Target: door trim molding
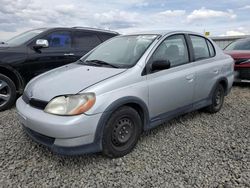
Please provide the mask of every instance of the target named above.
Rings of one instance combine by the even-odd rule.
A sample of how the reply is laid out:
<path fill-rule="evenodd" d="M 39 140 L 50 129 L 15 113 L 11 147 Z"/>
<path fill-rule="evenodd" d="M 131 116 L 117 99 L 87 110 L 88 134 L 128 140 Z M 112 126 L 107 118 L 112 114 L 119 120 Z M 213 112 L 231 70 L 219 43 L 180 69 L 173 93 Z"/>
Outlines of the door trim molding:
<path fill-rule="evenodd" d="M 159 125 L 169 121 L 170 120 L 181 115 L 197 110 L 207 106 L 211 104 L 211 98 L 206 98 L 201 100 L 200 100 L 189 105 L 184 106 L 168 112 L 164 113 L 163 113 L 152 118 L 151 117 L 149 125 L 146 129 L 148 130 L 153 128 Z"/>

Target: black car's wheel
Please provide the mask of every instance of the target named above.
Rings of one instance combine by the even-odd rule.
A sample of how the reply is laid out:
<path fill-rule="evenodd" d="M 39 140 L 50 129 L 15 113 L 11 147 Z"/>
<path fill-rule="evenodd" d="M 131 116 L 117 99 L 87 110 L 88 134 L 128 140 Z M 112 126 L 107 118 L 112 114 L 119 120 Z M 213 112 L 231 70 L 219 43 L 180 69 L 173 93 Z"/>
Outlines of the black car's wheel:
<path fill-rule="evenodd" d="M 212 98 L 212 104 L 206 108 L 207 111 L 211 113 L 215 113 L 219 111 L 220 111 L 221 107 L 222 108 L 224 101 L 225 92 L 224 87 L 220 84 L 218 84 L 213 93 Z"/>
<path fill-rule="evenodd" d="M 132 151 L 136 144 L 138 140 L 142 130 L 142 121 L 140 117 L 140 116 L 136 110 L 130 107 L 126 106 L 124 106 L 115 111 L 111 116 L 108 121 L 106 125 L 104 130 L 102 143 L 103 149 L 103 153 L 107 156 L 112 158 L 121 157 L 127 154 Z"/>
<path fill-rule="evenodd" d="M 9 108 L 14 104 L 16 97 L 16 89 L 15 85 L 12 80 L 5 76 L 1 74 L 0 75 L 0 111 L 1 111 L 5 110 Z"/>

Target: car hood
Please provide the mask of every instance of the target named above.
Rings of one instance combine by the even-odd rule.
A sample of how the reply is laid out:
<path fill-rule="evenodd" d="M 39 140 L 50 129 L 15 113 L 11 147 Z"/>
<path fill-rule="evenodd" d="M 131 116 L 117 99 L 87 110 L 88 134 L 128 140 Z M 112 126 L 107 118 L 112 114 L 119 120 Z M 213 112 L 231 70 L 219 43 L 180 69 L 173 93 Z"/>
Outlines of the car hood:
<path fill-rule="evenodd" d="M 35 78 L 28 83 L 25 90 L 25 94 L 28 98 L 32 98 L 44 101 L 49 101 L 53 98 L 57 96 L 68 94 L 75 94 L 97 83 L 126 71 L 126 69 L 118 69 L 114 68 L 102 67 L 88 66 L 75 63 L 69 65 L 58 68 L 43 74 Z"/>
<path fill-rule="evenodd" d="M 232 58 L 237 59 L 235 60 L 240 59 L 250 59 L 250 50 L 243 50 L 245 51 L 241 50 L 233 50 L 231 51 L 224 51 L 225 53 L 232 56 Z"/>

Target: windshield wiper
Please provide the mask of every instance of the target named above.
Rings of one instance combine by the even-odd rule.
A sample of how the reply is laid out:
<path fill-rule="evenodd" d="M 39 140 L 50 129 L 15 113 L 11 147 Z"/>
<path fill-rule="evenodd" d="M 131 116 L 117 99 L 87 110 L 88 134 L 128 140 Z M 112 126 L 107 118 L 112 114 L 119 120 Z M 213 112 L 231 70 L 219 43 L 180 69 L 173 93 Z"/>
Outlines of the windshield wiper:
<path fill-rule="evenodd" d="M 93 64 L 102 66 L 103 65 L 109 66 L 115 68 L 119 68 L 119 67 L 104 61 L 98 60 L 88 60 L 84 62 L 85 63 L 86 62 L 87 64 L 92 63 L 90 64 L 94 63 Z"/>
<path fill-rule="evenodd" d="M 91 62 L 88 62 L 81 59 L 77 60 L 80 61 L 79 64 L 90 65 L 90 66 L 93 65 L 91 66 L 95 65 L 97 65 Z M 100 66 L 99 63 L 98 66 Z"/>
<path fill-rule="evenodd" d="M 81 64 L 90 64 L 88 63 L 87 63 L 81 59 L 77 60 L 80 61 Z"/>

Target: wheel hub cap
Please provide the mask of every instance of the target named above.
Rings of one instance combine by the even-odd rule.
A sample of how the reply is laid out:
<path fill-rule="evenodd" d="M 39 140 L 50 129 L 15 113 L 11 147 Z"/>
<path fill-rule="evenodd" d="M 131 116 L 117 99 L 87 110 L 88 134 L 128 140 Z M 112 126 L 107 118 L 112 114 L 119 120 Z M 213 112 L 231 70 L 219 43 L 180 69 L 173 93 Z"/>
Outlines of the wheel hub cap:
<path fill-rule="evenodd" d="M 221 101 L 222 94 L 220 90 L 219 89 L 216 95 L 215 100 L 216 105 L 220 105 Z"/>
<path fill-rule="evenodd" d="M 117 145 L 118 146 L 123 145 L 131 138 L 132 134 L 132 124 L 131 120 L 127 118 L 119 119 L 115 126 L 113 130 L 112 136 L 112 140 L 113 144 Z"/>

